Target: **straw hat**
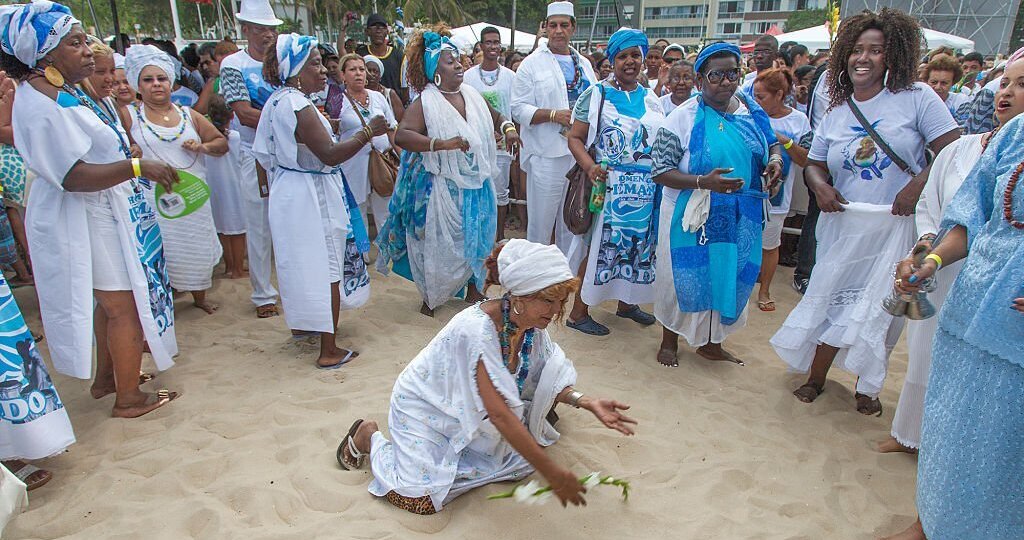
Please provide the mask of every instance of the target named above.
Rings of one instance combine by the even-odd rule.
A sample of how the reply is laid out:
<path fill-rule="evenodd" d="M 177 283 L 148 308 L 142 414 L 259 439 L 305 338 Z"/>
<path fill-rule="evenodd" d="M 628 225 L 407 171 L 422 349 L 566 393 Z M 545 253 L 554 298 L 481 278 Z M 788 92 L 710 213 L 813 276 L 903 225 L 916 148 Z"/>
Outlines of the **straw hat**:
<path fill-rule="evenodd" d="M 236 14 L 237 21 L 264 26 L 277 26 L 283 23 L 282 19 L 277 18 L 270 4 L 269 0 L 242 0 L 240 12 Z"/>

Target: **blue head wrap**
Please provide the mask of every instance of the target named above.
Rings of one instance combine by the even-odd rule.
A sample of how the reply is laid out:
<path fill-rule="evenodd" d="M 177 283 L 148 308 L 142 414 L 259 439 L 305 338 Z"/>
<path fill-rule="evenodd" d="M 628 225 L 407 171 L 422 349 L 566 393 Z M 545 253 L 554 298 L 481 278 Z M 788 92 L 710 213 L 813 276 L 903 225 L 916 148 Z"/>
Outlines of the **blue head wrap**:
<path fill-rule="evenodd" d="M 428 80 L 433 80 L 442 52 L 446 50 L 450 50 L 455 54 L 459 54 L 456 46 L 450 42 L 449 37 L 440 35 L 434 32 L 427 32 L 423 34 L 424 52 L 424 72 Z"/>
<path fill-rule="evenodd" d="M 68 7 L 46 0 L 41 0 L 28 4 L 9 5 L 0 7 L 0 47 L 6 53 L 14 56 L 21 62 L 31 68 L 36 66 L 37 62 L 56 47 L 59 43 L 79 21 L 73 17 Z"/>
<path fill-rule="evenodd" d="M 293 33 L 278 35 L 276 50 L 279 67 L 279 78 L 282 83 L 298 74 L 309 57 L 311 51 L 315 49 L 318 43 L 317 39 L 311 36 L 305 36 Z"/>
<path fill-rule="evenodd" d="M 726 52 L 730 53 L 736 57 L 738 63 L 742 62 L 741 53 L 739 47 L 733 44 L 722 42 L 716 42 L 706 46 L 699 52 L 694 64 L 694 71 L 699 72 L 703 64 L 713 55 L 720 52 Z"/>
<path fill-rule="evenodd" d="M 606 49 L 607 58 L 613 65 L 615 57 L 622 51 L 634 47 L 639 47 L 645 58 L 649 50 L 649 46 L 648 39 L 645 33 L 639 30 L 627 28 L 621 28 L 609 38 Z"/>

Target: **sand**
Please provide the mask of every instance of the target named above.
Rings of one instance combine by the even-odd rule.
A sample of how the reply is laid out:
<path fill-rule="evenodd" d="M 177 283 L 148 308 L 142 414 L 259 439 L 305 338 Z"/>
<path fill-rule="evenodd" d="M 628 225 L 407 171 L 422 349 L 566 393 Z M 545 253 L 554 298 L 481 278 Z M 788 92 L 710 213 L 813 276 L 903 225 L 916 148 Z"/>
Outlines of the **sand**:
<path fill-rule="evenodd" d="M 613 487 L 591 490 L 586 508 L 528 507 L 509 501 L 488 501 L 485 496 L 512 488 L 510 484 L 488 486 L 459 498 L 438 515 L 422 517 L 403 512 L 368 494 L 369 471 L 341 471 L 334 450 L 354 417 L 372 418 L 386 426 L 388 398 L 398 372 L 464 304 L 456 300 L 441 308 L 433 320 L 417 313 L 421 301 L 410 282 L 373 273 L 371 302 L 364 308 L 342 314 L 341 344 L 361 350 L 361 357 L 336 372 L 313 369 L 317 346 L 292 340 L 282 318 L 256 320 L 249 299 L 249 281 L 217 279 L 209 297 L 222 308 L 210 317 L 180 298 L 177 304 L 177 331 L 181 353 L 175 366 L 144 387 L 150 391 L 165 387 L 184 393 L 175 403 L 137 420 L 110 419 L 113 396 L 92 400 L 88 382 L 53 374 L 79 439 L 65 454 L 38 462 L 56 475 L 48 485 L 30 494 L 30 509 L 7 526 L 4 538 L 148 539 L 475 538 L 549 539 L 604 538 L 796 539 L 868 539 L 902 530 L 914 518 L 915 457 L 903 454 L 877 454 L 874 443 L 887 436 L 906 367 L 905 346 L 896 349 L 882 399 L 886 412 L 880 419 L 855 412 L 851 375 L 835 371 L 821 399 L 807 406 L 790 394 L 804 379 L 788 372 L 767 343 L 798 298 L 788 285 L 792 271 L 780 267 L 774 289 L 779 310 L 770 314 L 752 310 L 748 327 L 727 341 L 727 348 L 745 360 L 746 366 L 705 362 L 683 346 L 678 369 L 666 368 L 655 362 L 661 327 L 644 328 L 613 315 L 614 302 L 593 311 L 613 335 L 597 339 L 559 326 L 551 334 L 578 366 L 580 390 L 628 402 L 640 424 L 637 436 L 628 439 L 601 426 L 586 412 L 560 408 L 562 440 L 549 450 L 554 459 L 581 475 L 597 470 L 631 480 L 634 492 L 625 504 Z M 30 325 L 39 330 L 38 308 L 30 289 L 15 292 Z"/>

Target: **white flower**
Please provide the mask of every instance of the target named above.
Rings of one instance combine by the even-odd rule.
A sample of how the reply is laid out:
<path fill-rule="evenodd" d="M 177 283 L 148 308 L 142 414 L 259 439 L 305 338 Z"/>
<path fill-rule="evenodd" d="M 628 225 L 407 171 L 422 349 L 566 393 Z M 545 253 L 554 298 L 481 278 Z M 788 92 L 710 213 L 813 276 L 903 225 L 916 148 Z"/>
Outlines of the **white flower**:
<path fill-rule="evenodd" d="M 584 478 L 583 487 L 589 490 L 590 489 L 600 484 L 600 472 L 591 472 L 588 476 Z"/>
<path fill-rule="evenodd" d="M 553 496 L 553 491 L 546 491 L 531 498 L 530 504 L 542 505 L 549 501 Z"/>
<path fill-rule="evenodd" d="M 533 504 L 533 501 L 535 494 L 541 487 L 536 480 L 530 480 L 527 484 L 518 486 L 513 490 L 513 498 L 520 503 Z"/>

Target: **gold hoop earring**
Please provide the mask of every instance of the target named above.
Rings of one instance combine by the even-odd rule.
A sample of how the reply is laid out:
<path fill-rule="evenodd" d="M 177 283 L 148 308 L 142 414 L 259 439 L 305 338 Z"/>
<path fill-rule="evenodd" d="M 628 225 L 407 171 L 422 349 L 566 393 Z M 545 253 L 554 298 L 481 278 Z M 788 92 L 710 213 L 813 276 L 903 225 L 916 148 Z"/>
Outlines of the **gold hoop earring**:
<path fill-rule="evenodd" d="M 44 67 L 43 74 L 48 83 L 55 87 L 61 88 L 65 85 L 65 80 L 61 72 L 51 64 Z"/>
<path fill-rule="evenodd" d="M 441 83 L 441 77 L 439 74 L 435 74 L 433 81 L 435 85 L 436 86 L 440 87 Z"/>
<path fill-rule="evenodd" d="M 512 306 L 512 310 L 515 315 L 521 315 L 521 311 L 519 309 L 518 304 L 514 303 Z"/>

